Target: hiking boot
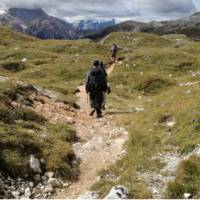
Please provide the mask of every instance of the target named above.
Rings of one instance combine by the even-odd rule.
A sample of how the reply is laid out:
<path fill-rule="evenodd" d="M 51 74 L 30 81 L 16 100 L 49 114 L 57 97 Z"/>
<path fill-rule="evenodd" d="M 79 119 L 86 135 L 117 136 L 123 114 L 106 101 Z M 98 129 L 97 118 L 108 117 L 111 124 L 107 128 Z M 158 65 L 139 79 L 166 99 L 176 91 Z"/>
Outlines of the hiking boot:
<path fill-rule="evenodd" d="M 97 114 L 97 118 L 102 118 L 103 116 L 101 111 L 98 111 Z"/>
<path fill-rule="evenodd" d="M 95 112 L 95 110 L 92 110 L 90 114 L 90 116 L 93 116 Z"/>
<path fill-rule="evenodd" d="M 97 114 L 97 117 L 95 118 L 102 118 L 104 116 L 101 114 Z"/>

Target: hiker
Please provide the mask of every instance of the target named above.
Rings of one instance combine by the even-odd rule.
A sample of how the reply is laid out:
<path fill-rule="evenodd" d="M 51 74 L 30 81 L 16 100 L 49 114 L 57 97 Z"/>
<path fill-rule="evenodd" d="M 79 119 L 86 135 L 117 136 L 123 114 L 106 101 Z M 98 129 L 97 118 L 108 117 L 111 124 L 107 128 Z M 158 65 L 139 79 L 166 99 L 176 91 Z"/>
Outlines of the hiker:
<path fill-rule="evenodd" d="M 89 95 L 90 99 L 90 105 L 92 109 L 92 111 L 90 114 L 92 117 L 96 111 L 97 117 L 97 118 L 101 118 L 102 116 L 102 107 L 104 100 L 104 94 L 107 90 L 107 81 L 106 76 L 101 67 L 100 68 L 100 64 L 99 60 L 95 60 L 93 63 L 93 65 L 92 69 L 88 72 L 86 80 L 86 91 Z"/>
<path fill-rule="evenodd" d="M 113 62 L 115 62 L 117 58 L 117 54 L 119 49 L 117 45 L 114 43 L 111 48 L 112 58 Z"/>

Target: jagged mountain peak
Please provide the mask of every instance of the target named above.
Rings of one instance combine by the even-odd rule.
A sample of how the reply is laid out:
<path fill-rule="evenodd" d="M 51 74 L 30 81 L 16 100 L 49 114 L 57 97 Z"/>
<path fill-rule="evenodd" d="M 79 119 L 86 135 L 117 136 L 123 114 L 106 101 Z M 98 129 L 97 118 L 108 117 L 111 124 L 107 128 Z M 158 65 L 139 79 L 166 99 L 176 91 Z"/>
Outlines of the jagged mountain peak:
<path fill-rule="evenodd" d="M 48 15 L 40 8 L 31 9 L 23 8 L 11 8 L 8 10 L 8 14 L 10 14 L 10 15 L 22 20 L 29 21 L 31 21 L 38 18 L 45 17 Z"/>

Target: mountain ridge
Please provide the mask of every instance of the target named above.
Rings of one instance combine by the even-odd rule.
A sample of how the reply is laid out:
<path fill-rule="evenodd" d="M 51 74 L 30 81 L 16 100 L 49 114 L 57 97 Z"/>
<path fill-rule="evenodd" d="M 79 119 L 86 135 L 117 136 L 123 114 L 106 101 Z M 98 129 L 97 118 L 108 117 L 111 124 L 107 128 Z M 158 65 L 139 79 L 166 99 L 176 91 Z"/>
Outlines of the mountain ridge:
<path fill-rule="evenodd" d="M 182 34 L 186 34 L 186 35 L 198 40 L 200 39 L 200 22 L 199 24 L 200 18 L 200 12 L 197 12 L 192 15 L 188 17 L 181 18 L 176 20 L 166 21 L 158 21 L 144 22 L 130 21 L 125 21 L 118 24 L 114 26 L 109 27 L 95 34 L 91 34 L 88 38 L 93 39 L 100 39 L 104 37 L 112 32 L 135 32 L 154 33 L 160 35 L 171 34 L 175 34 L 177 33 Z"/>

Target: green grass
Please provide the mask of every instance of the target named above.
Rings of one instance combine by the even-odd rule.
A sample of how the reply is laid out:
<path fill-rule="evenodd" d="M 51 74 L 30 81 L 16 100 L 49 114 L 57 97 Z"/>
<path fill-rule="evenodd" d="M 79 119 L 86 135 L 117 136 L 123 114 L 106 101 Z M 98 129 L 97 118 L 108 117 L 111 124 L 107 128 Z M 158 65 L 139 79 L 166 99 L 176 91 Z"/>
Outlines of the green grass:
<path fill-rule="evenodd" d="M 148 190 L 144 180 L 138 181 L 136 173 L 148 171 L 158 172 L 164 166 L 159 160 L 155 161 L 150 158 L 160 152 L 170 151 L 169 145 L 179 148 L 180 154 L 185 154 L 191 152 L 200 141 L 199 130 L 199 121 L 194 119 L 199 119 L 200 109 L 198 102 L 200 101 L 199 92 L 199 83 L 195 86 L 180 86 L 181 83 L 200 81 L 200 76 L 192 77 L 190 71 L 200 71 L 199 43 L 191 43 L 189 39 L 182 35 L 170 35 L 163 40 L 163 37 L 144 34 L 126 33 L 112 33 L 109 37 L 105 39 L 104 44 L 109 45 L 114 42 L 127 49 L 121 51 L 120 56 L 126 57 L 123 64 L 116 67 L 110 78 L 110 82 L 113 93 L 108 100 L 110 108 L 112 107 L 114 118 L 118 125 L 126 128 L 129 132 L 129 139 L 126 146 L 128 152 L 124 159 L 117 164 L 117 166 L 109 168 L 108 171 L 104 171 L 105 174 L 110 173 L 115 174 L 120 179 L 115 183 L 109 183 L 104 180 L 96 184 L 94 188 L 100 191 L 103 197 L 113 185 L 122 184 L 128 187 L 132 198 L 150 198 L 152 193 Z M 165 115 L 175 118 L 177 124 L 172 128 L 170 136 L 167 132 L 169 130 L 161 121 Z M 186 41 L 185 45 L 175 49 L 176 39 L 182 39 Z M 136 113 L 134 108 L 143 105 L 145 112 Z M 199 187 L 196 193 L 196 197 L 199 198 Z M 188 90 L 192 92 L 187 94 Z M 169 196 L 174 198 L 176 196 Z"/>
<path fill-rule="evenodd" d="M 29 97 L 35 90 L 33 85 L 56 91 L 61 93 L 59 99 L 66 102 L 73 104 L 76 100 L 74 92 L 79 85 L 83 83 L 86 73 L 90 68 L 93 59 L 98 58 L 107 62 L 108 58 L 106 51 L 107 47 L 97 43 L 94 43 L 89 40 L 79 40 L 75 41 L 65 40 L 41 40 L 27 36 L 18 33 L 14 33 L 6 27 L 0 27 L 0 75 L 9 77 L 9 80 L 0 84 L 0 138 L 1 136 L 0 145 L 1 152 L 0 155 L 0 171 L 15 177 L 32 177 L 33 174 L 29 167 L 29 159 L 31 154 L 35 155 L 37 158 L 45 160 L 44 171 L 51 171 L 55 172 L 57 176 L 66 179 L 74 180 L 78 178 L 79 174 L 79 166 L 73 164 L 76 157 L 72 149 L 72 145 L 77 139 L 75 131 L 69 125 L 63 124 L 52 125 L 45 118 L 30 110 L 19 107 L 15 107 L 10 103 L 14 101 L 20 102 L 21 100 L 31 106 L 33 102 Z M 28 86 L 23 86 L 17 82 L 25 82 Z"/>
<path fill-rule="evenodd" d="M 14 175 L 22 168 L 21 174 L 28 174 L 27 163 L 27 157 L 21 154 L 19 143 L 32 144 L 37 156 L 46 158 L 46 168 L 57 172 L 58 176 L 64 176 L 70 179 L 78 177 L 78 168 L 70 166 L 74 156 L 70 146 L 76 139 L 73 131 L 65 125 L 52 126 L 49 122 L 44 120 L 40 123 L 36 121 L 33 113 L 27 118 L 22 114 L 15 116 L 14 112 L 10 107 L 9 98 L 15 99 L 16 91 L 26 98 L 27 91 L 16 86 L 16 81 L 20 80 L 34 85 L 61 92 L 66 101 L 73 103 L 76 99 L 73 93 L 77 86 L 83 83 L 84 76 L 89 68 L 93 59 L 98 58 L 106 62 L 110 59 L 110 45 L 115 42 L 123 49 L 119 52 L 119 56 L 124 58 L 123 64 L 117 66 L 109 79 L 113 94 L 108 97 L 108 106 L 112 108 L 113 120 L 121 127 L 125 127 L 129 132 L 129 139 L 126 144 L 127 155 L 115 165 L 100 173 L 103 179 L 91 188 L 99 191 L 102 197 L 115 185 L 122 184 L 128 187 L 131 198 L 151 198 L 152 194 L 144 180 L 137 180 L 137 173 L 148 171 L 159 172 L 163 167 L 163 163 L 159 160 L 150 159 L 158 153 L 170 151 L 169 146 L 179 147 L 179 154 L 186 154 L 192 151 L 200 141 L 199 130 L 200 107 L 199 84 L 186 86 L 180 86 L 183 83 L 200 81 L 200 76 L 192 77 L 190 71 L 200 71 L 200 44 L 192 41 L 184 35 L 170 35 L 163 37 L 141 33 L 113 33 L 98 43 L 88 40 L 66 41 L 47 40 L 44 41 L 13 33 L 8 28 L 1 28 L 0 36 L 0 72 L 2 76 L 9 76 L 10 80 L 0 85 L 0 109 L 4 109 L 4 113 L 9 115 L 1 117 L 1 142 L 11 142 L 15 148 L 5 147 L 0 155 L 5 161 L 0 163 L 6 163 L 4 168 Z M 186 180 L 178 175 L 180 170 L 183 177 L 190 177 L 187 188 L 198 182 L 182 165 L 177 172 L 177 177 L 175 181 L 169 188 L 169 196 L 175 198 L 187 190 L 181 186 Z M 169 130 L 165 125 L 164 120 L 169 117 L 176 119 L 176 124 L 171 130 L 171 134 L 167 134 Z M 117 182 L 111 183 L 106 181 L 105 177 L 108 172 L 120 178 Z M 192 158 L 192 165 L 194 164 L 193 159 L 197 162 L 195 166 L 195 177 L 198 177 L 199 167 L 198 160 Z M 199 199 L 199 187 L 195 187 L 190 190 Z M 24 68 L 18 68 L 21 64 L 23 58 L 28 58 Z M 45 129 L 46 137 L 37 137 L 29 130 L 34 130 L 38 135 L 42 136 Z M 137 106 L 144 106 L 144 112 L 135 112 Z M 177 40 L 184 40 L 184 46 L 177 47 Z M 180 188 L 181 192 L 175 193 L 176 187 Z M 14 64 L 18 70 L 11 70 Z M 13 117 L 16 122 L 11 123 Z M 27 110 L 19 113 L 28 112 Z"/>
<path fill-rule="evenodd" d="M 200 158 L 194 156 L 189 159 L 182 162 L 178 168 L 176 177 L 174 181 L 168 184 L 167 193 L 167 197 L 172 199 L 180 199 L 184 197 L 184 193 L 190 193 L 194 199 L 199 197 L 200 177 Z"/>

